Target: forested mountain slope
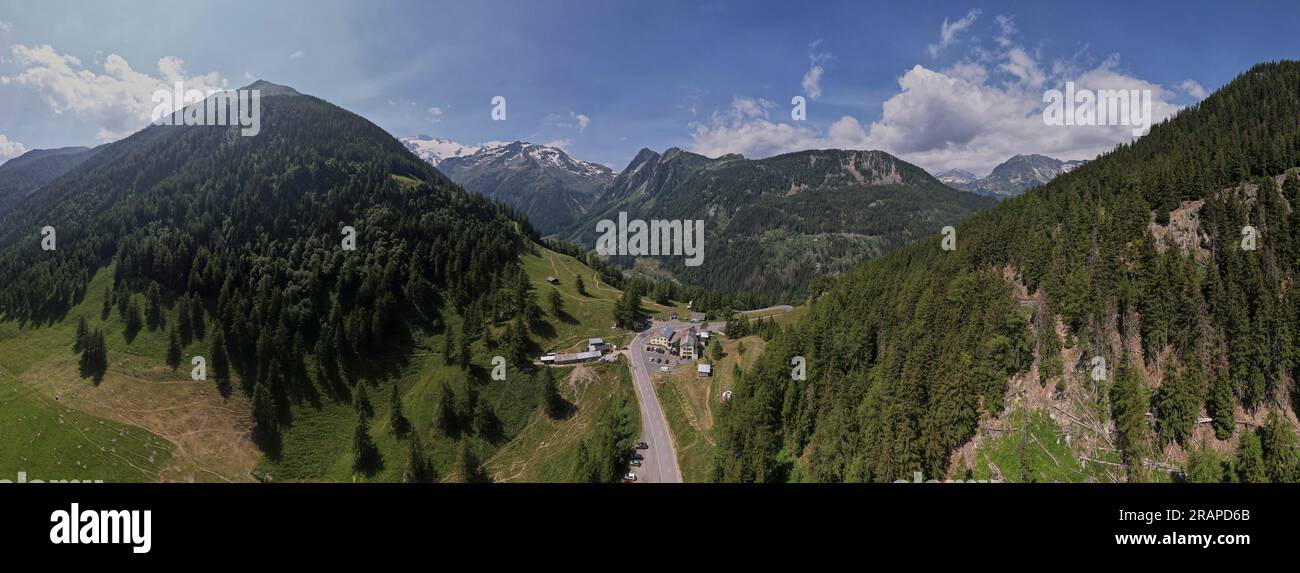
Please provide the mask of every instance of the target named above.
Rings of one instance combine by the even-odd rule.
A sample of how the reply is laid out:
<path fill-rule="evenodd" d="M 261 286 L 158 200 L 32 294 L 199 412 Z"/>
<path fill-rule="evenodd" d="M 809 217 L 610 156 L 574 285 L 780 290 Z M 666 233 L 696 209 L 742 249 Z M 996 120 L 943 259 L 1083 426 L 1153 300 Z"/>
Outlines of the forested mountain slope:
<path fill-rule="evenodd" d="M 1211 96 L 1152 129 L 1148 135 L 957 225 L 957 250 L 943 251 L 937 236 L 865 263 L 815 302 L 805 319 L 771 343 L 755 369 L 738 383 L 720 421 L 717 479 L 728 481 L 881 481 L 952 475 L 952 452 L 975 437 L 977 424 L 1003 412 L 1010 376 L 1035 376 L 1052 397 L 1043 407 L 1055 417 L 1075 406 L 1062 396 L 1092 396 L 1108 441 L 1121 451 L 1122 476 L 1132 481 L 1153 479 L 1172 464 L 1177 480 L 1295 481 L 1295 388 L 1300 300 L 1295 281 L 1300 268 L 1300 181 L 1290 169 L 1300 165 L 1300 63 L 1289 61 L 1257 65 Z M 807 381 L 792 380 L 790 362 L 795 355 L 807 358 Z M 1094 355 L 1108 364 L 1105 378 L 1095 383 L 1090 376 Z M 1245 226 L 1257 230 L 1256 249 L 1242 248 Z"/>
<path fill-rule="evenodd" d="M 208 383 L 250 409 L 253 437 L 268 456 L 259 479 L 346 480 L 355 475 L 376 479 L 431 479 L 420 461 L 466 480 L 485 479 L 477 463 L 517 432 L 548 395 L 539 375 L 515 375 L 509 384 L 488 384 L 485 353 L 507 356 L 512 369 L 524 367 L 538 347 L 530 339 L 555 330 L 539 305 L 520 258 L 535 249 L 536 235 L 514 209 L 460 189 L 365 118 L 289 88 L 261 82 L 249 87 L 262 90 L 262 130 L 258 136 L 240 137 L 238 127 L 152 126 L 107 147 L 0 220 L 0 315 L 9 346 L 73 329 L 65 323 L 72 308 L 77 308 L 78 335 L 42 352 L 80 351 L 85 386 L 97 383 L 128 354 L 148 365 L 164 359 L 188 381 L 190 356 L 206 357 Z M 42 250 L 38 231 L 47 224 L 57 231 L 57 249 Z M 9 376 L 26 377 L 27 360 L 1 365 Z M 346 226 L 355 228 L 355 250 L 343 248 Z M 104 301 L 88 318 L 83 301 Z M 414 413 L 402 418 L 402 399 Z M 584 473 L 608 481 L 618 475 Z M 93 277 L 97 291 L 86 293 Z"/>
<path fill-rule="evenodd" d="M 95 154 L 100 148 L 69 147 L 44 150 L 33 150 L 0 165 L 0 216 L 41 188 Z"/>
<path fill-rule="evenodd" d="M 702 265 L 688 268 L 681 257 L 660 258 L 661 267 L 683 282 L 724 293 L 750 293 L 757 295 L 749 306 L 802 300 L 810 283 L 818 276 L 832 276 L 849 270 L 862 261 L 933 232 L 995 202 L 989 199 L 949 188 L 919 168 L 880 151 L 809 150 L 754 161 L 731 154 L 713 159 L 675 148 L 661 154 L 643 149 L 619 175 L 588 214 L 565 234 L 571 240 L 590 247 L 597 241 L 596 223 L 603 219 L 616 220 L 622 211 L 631 219 L 703 220 L 705 228 L 705 257 Z M 631 265 L 631 259 L 615 257 L 615 262 Z"/>

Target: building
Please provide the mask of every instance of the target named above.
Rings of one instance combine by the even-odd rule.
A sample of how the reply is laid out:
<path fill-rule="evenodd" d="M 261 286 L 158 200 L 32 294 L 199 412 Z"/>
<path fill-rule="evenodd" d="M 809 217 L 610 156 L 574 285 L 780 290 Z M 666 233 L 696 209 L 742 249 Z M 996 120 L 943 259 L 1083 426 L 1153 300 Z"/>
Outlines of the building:
<path fill-rule="evenodd" d="M 660 346 L 669 349 L 674 341 L 675 332 L 672 327 L 665 326 L 660 332 L 651 337 L 649 343 L 653 346 Z"/>
<path fill-rule="evenodd" d="M 546 279 L 548 283 L 553 284 L 559 284 L 559 279 L 553 276 L 547 276 Z"/>
<path fill-rule="evenodd" d="M 588 351 L 579 353 L 565 354 L 549 354 L 541 357 L 541 362 L 544 364 L 558 365 L 584 362 L 601 358 L 602 354 L 600 351 Z"/>
<path fill-rule="evenodd" d="M 699 342 L 694 332 L 687 334 L 682 340 L 679 345 L 679 349 L 678 356 L 684 360 L 695 360 L 698 356 Z"/>
<path fill-rule="evenodd" d="M 588 351 L 596 351 L 601 353 L 610 352 L 610 345 L 606 343 L 600 338 L 590 338 L 588 345 Z"/>
<path fill-rule="evenodd" d="M 712 372 L 711 364 L 701 363 L 697 365 L 697 377 L 710 377 Z"/>

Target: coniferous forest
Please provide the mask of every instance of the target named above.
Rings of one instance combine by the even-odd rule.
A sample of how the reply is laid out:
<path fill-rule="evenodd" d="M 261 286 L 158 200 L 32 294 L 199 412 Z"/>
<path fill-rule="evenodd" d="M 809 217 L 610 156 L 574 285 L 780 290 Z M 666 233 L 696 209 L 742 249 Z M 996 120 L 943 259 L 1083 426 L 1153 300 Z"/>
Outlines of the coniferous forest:
<path fill-rule="evenodd" d="M 809 316 L 775 338 L 754 370 L 744 375 L 722 416 L 714 477 L 724 481 L 886 481 L 911 478 L 913 471 L 940 477 L 963 471 L 953 452 L 976 437 L 979 425 L 1007 412 L 1008 379 L 1030 378 L 1059 395 L 1088 396 L 1115 437 L 1127 481 L 1155 480 L 1157 454 L 1176 448 L 1188 452 L 1190 470 L 1174 477 L 1191 481 L 1296 481 L 1295 419 L 1300 402 L 1296 331 L 1300 330 L 1300 172 L 1300 62 L 1258 64 L 1200 103 L 1153 127 L 1149 134 L 1039 188 L 969 218 L 956 226 L 956 251 L 942 251 L 938 235 L 869 262 L 842 279 L 811 305 Z M 806 381 L 792 380 L 790 361 L 800 355 L 808 361 Z M 1206 447 L 1209 433 L 1234 445 L 1218 453 Z M 1104 378 L 1089 375 L 1095 356 L 1108 365 Z"/>

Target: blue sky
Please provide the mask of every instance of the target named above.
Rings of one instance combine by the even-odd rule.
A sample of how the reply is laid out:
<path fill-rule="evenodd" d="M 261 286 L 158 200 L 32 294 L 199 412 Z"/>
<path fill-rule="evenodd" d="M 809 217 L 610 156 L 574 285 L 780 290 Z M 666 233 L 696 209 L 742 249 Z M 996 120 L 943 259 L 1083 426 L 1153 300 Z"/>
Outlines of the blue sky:
<path fill-rule="evenodd" d="M 661 2 L 491 1 L 251 2 L 24 2 L 0 0 L 0 157 L 24 149 L 93 144 L 121 137 L 140 127 L 140 89 L 173 76 L 236 88 L 257 77 L 292 86 L 362 114 L 397 136 L 421 133 L 469 144 L 492 140 L 555 141 L 576 157 L 622 168 L 640 148 L 684 147 L 711 155 L 732 151 L 758 157 L 808 147 L 873 147 L 887 150 L 934 171 L 957 167 L 981 173 L 1014 153 L 1043 153 L 1069 159 L 1089 157 L 1127 137 L 1122 129 L 1051 130 L 1035 114 L 1043 92 L 1071 79 L 1090 85 L 1152 88 L 1159 117 L 1191 104 L 1259 61 L 1300 57 L 1293 30 L 1300 29 L 1298 2 L 1085 2 Z M 508 98 L 507 121 L 491 122 L 489 101 L 496 94 Z M 794 95 L 807 98 L 807 120 L 792 121 L 789 102 Z"/>

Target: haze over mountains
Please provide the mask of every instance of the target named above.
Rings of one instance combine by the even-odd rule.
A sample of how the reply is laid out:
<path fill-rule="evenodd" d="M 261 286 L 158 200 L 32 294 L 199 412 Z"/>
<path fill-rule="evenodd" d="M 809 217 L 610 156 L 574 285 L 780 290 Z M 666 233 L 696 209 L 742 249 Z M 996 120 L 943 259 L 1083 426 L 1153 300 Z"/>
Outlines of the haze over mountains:
<path fill-rule="evenodd" d="M 948 170 L 936 176 L 939 180 L 954 188 L 1001 199 L 1018 195 L 1031 188 L 1045 184 L 1061 174 L 1069 172 L 1087 162 L 1082 160 L 1064 161 L 1038 154 L 1017 155 L 996 166 L 988 176 L 981 178 L 963 170 L 957 169 Z"/>

